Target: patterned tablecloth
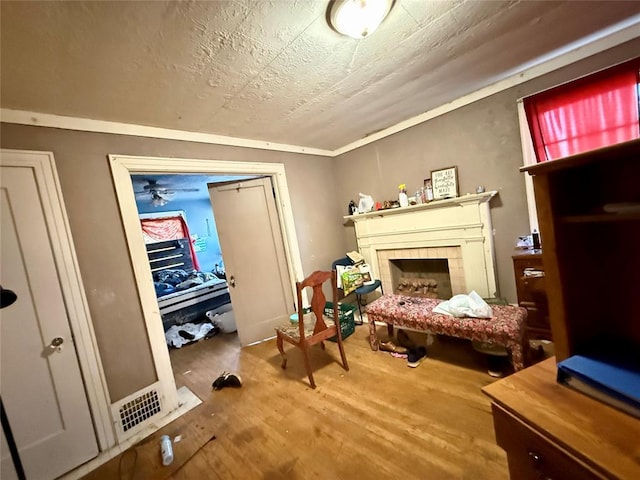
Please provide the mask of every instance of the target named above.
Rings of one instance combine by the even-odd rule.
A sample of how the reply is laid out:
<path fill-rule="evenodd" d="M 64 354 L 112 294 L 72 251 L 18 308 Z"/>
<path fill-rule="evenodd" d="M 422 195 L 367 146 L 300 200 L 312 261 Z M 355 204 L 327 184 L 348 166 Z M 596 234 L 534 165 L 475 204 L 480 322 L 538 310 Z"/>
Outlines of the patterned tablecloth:
<path fill-rule="evenodd" d="M 470 318 L 457 318 L 446 314 L 433 313 L 433 308 L 444 300 L 396 295 L 384 295 L 366 306 L 370 332 L 370 343 L 372 350 L 378 350 L 378 342 L 376 331 L 375 322 L 382 322 L 390 325 L 425 331 L 435 334 L 442 334 L 506 347 L 509 352 L 513 366 L 516 371 L 524 368 L 524 357 L 528 341 L 526 333 L 526 309 L 516 306 L 509 306 L 491 305 L 493 317 L 488 319 Z"/>

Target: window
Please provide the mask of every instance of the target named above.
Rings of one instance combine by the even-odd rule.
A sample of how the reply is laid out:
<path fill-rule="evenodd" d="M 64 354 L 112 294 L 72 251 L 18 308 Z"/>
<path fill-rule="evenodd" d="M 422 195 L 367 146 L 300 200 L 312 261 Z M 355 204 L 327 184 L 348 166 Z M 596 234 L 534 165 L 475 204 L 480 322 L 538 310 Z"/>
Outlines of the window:
<path fill-rule="evenodd" d="M 599 148 L 640 138 L 639 107 L 638 98 L 640 79 L 640 56 L 638 58 L 540 93 L 524 99 L 524 107 L 537 161 L 541 162 L 556 159 Z"/>

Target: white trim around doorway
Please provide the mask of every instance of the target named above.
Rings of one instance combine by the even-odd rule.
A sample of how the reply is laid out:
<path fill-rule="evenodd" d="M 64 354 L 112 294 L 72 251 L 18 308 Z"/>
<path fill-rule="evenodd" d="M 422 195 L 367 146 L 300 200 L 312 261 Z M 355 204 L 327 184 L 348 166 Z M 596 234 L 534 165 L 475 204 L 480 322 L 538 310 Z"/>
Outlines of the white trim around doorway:
<path fill-rule="evenodd" d="M 153 283 L 149 281 L 151 273 L 146 250 L 140 230 L 139 219 L 131 176 L 135 174 L 202 174 L 206 175 L 229 174 L 267 175 L 273 179 L 276 199 L 290 278 L 302 278 L 302 267 L 284 165 L 279 163 L 241 162 L 234 161 L 132 156 L 128 155 L 110 154 L 109 159 L 118 202 L 139 294 L 144 317 L 161 392 L 164 398 L 165 415 L 179 407 L 175 383 Z M 291 290 L 295 297 L 294 284 Z"/>

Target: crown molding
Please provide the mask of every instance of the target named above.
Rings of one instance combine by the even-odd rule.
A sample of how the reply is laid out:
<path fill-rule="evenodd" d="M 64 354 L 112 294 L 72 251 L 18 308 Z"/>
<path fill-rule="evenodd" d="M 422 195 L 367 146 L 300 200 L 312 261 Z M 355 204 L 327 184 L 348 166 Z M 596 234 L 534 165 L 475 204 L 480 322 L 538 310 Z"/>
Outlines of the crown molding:
<path fill-rule="evenodd" d="M 204 133 L 132 124 L 58 115 L 45 113 L 16 110 L 1 108 L 0 113 L 0 122 L 71 130 L 124 135 L 212 144 L 286 152 L 325 156 L 334 156 L 332 151 L 308 147 L 248 139 Z"/>

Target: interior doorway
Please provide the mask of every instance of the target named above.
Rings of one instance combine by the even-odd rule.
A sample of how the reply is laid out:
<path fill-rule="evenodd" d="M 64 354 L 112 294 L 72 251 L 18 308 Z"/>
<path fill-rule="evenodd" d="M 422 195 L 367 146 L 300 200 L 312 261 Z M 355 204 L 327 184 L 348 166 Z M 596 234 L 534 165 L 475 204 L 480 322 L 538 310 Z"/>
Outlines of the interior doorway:
<path fill-rule="evenodd" d="M 283 164 L 248 162 L 230 162 L 224 161 L 109 155 L 111 168 L 133 268 L 140 296 L 141 304 L 152 352 L 156 366 L 159 383 L 169 410 L 177 407 L 178 401 L 173 372 L 162 325 L 158 313 L 157 299 L 153 284 L 148 281 L 151 273 L 146 249 L 140 233 L 140 226 L 131 174 L 146 174 L 150 175 L 188 173 L 207 175 L 247 175 L 271 177 L 273 184 L 273 193 L 278 209 L 277 216 L 283 239 L 287 270 L 290 278 L 301 278 L 302 269 L 285 172 Z M 290 292 L 293 296 L 293 284 Z"/>
<path fill-rule="evenodd" d="M 226 279 L 224 258 L 222 254 L 217 226 L 208 191 L 208 184 L 243 179 L 247 176 L 190 174 L 182 172 L 162 175 L 136 174 L 131 176 L 141 227 L 141 232 L 146 246 L 159 309 L 169 348 L 181 348 L 186 345 L 221 332 L 229 333 L 234 323 L 234 315 Z"/>

